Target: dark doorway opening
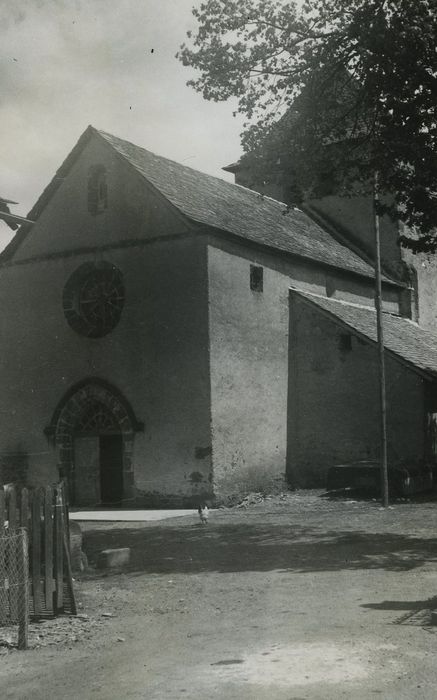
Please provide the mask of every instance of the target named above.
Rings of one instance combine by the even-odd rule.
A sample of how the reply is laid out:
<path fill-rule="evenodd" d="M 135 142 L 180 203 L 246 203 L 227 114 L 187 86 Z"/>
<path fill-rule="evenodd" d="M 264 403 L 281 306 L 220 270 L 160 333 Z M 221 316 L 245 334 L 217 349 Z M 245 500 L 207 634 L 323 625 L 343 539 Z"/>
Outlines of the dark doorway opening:
<path fill-rule="evenodd" d="M 100 488 L 102 504 L 120 505 L 123 497 L 123 440 L 122 435 L 118 434 L 99 435 Z"/>

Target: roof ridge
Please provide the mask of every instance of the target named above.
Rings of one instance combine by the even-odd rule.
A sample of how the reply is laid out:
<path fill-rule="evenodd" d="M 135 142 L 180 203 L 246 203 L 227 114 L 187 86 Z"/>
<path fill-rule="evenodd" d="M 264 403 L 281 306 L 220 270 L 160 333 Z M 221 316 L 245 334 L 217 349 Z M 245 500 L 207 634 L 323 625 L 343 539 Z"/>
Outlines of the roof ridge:
<path fill-rule="evenodd" d="M 328 302 L 369 311 L 376 313 L 376 307 L 373 305 L 369 306 L 336 298 L 330 297 L 312 292 L 307 292 L 294 287 L 290 287 L 291 291 L 305 297 L 312 297 L 316 299 L 321 299 Z M 417 321 L 397 313 L 383 309 L 382 312 L 385 316 L 392 317 L 407 322 L 422 332 L 435 336 L 437 340 L 437 332 L 431 330 L 420 325 Z"/>
<path fill-rule="evenodd" d="M 290 289 L 292 292 L 307 297 L 312 297 L 316 299 L 321 299 L 325 301 L 336 303 L 342 305 L 348 306 L 365 310 L 376 311 L 375 307 L 357 303 L 335 298 L 312 292 L 307 292 L 299 289 L 295 287 L 291 286 Z M 395 313 L 390 315 L 397 316 Z M 385 313 L 390 313 L 388 312 L 382 312 Z"/>
<path fill-rule="evenodd" d="M 374 305 L 368 306 L 364 304 L 361 304 L 327 296 L 313 292 L 307 292 L 294 287 L 290 287 L 291 291 L 305 297 L 312 297 L 316 299 L 321 299 L 328 302 L 355 308 L 376 313 L 376 308 Z M 435 336 L 437 339 L 437 332 L 422 327 L 417 321 L 397 313 L 382 309 L 383 315 L 390 317 L 396 318 L 409 323 L 414 327 L 418 329 L 422 332 L 428 333 Z"/>

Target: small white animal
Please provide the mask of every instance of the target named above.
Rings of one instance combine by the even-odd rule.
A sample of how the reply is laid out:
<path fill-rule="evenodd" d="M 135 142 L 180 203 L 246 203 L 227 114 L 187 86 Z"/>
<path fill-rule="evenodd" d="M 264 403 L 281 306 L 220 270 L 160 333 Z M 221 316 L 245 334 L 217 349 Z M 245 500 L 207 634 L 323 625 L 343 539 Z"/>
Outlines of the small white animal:
<path fill-rule="evenodd" d="M 203 525 L 207 525 L 208 522 L 209 512 L 208 506 L 205 504 L 201 505 L 199 505 L 198 510 L 199 517 L 202 524 Z"/>

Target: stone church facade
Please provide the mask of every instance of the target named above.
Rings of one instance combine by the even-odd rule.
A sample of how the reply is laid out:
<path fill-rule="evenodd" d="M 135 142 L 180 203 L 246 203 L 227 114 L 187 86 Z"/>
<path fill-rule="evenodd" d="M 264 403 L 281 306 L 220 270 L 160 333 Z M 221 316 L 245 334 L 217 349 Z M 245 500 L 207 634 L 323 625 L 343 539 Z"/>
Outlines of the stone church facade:
<path fill-rule="evenodd" d="M 253 490 L 275 488 L 285 480 L 296 486 L 323 485 L 328 467 L 347 460 L 375 458 L 378 454 L 376 322 L 373 306 L 373 270 L 368 258 L 336 228 L 263 195 L 175 163 L 89 126 L 28 215 L 34 225 L 23 225 L 0 257 L 2 355 L 0 359 L 0 477 L 5 482 L 13 480 L 35 485 L 67 478 L 72 503 L 79 506 L 115 503 L 130 505 L 195 504 L 198 500 L 227 501 Z M 382 282 L 386 324 L 389 455 L 392 461 L 432 459 L 437 345 L 432 323 L 422 328 L 416 321 L 417 292 L 402 277 L 387 271 Z"/>

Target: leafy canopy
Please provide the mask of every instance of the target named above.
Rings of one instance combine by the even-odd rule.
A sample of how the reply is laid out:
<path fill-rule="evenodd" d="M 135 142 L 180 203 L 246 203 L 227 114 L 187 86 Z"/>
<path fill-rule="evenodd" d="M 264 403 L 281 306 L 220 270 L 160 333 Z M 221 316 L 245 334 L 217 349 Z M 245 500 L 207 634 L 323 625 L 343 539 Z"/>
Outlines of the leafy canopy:
<path fill-rule="evenodd" d="M 246 159 L 255 167 L 268 167 L 280 157 L 285 178 L 297 173 L 305 193 L 320 194 L 321 181 L 335 179 L 337 190 L 347 193 L 368 188 L 376 171 L 381 191 L 394 195 L 380 204 L 380 210 L 403 222 L 417 233 L 410 238 L 404 238 L 403 243 L 414 250 L 437 250 L 437 47 L 437 0 L 306 0 L 302 6 L 283 0 L 208 0 L 192 11 L 197 21 L 197 32 L 188 34 L 189 43 L 181 46 L 178 57 L 184 65 L 193 67 L 201 73 L 188 83 L 208 100 L 221 101 L 233 97 L 238 99 L 237 111 L 247 116 L 242 141 Z"/>

